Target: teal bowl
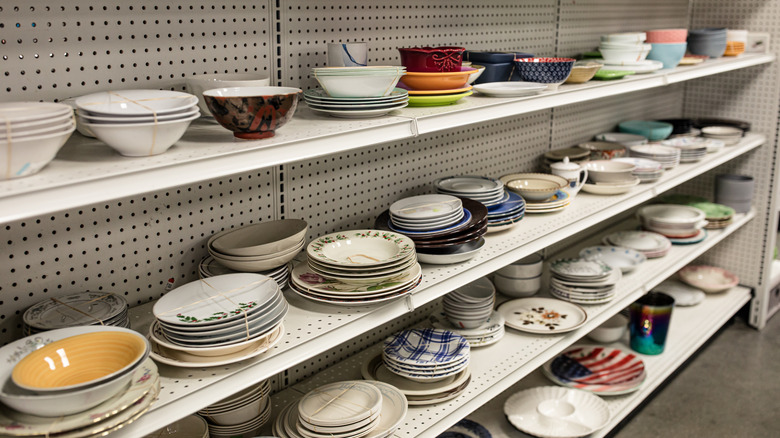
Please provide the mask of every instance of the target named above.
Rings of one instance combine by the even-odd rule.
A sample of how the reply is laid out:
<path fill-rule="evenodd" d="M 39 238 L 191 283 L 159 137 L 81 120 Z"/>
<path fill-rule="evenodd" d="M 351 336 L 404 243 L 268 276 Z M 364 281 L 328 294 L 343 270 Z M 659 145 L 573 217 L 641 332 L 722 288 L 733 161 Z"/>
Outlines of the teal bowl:
<path fill-rule="evenodd" d="M 660 141 L 665 139 L 673 132 L 673 125 L 665 122 L 632 120 L 623 122 L 618 125 L 619 132 L 621 132 L 639 135 L 646 137 L 651 141 Z"/>
<path fill-rule="evenodd" d="M 663 68 L 668 69 L 675 68 L 680 62 L 684 56 L 687 48 L 687 43 L 652 43 L 652 48 L 646 59 L 659 61 L 663 63 Z"/>

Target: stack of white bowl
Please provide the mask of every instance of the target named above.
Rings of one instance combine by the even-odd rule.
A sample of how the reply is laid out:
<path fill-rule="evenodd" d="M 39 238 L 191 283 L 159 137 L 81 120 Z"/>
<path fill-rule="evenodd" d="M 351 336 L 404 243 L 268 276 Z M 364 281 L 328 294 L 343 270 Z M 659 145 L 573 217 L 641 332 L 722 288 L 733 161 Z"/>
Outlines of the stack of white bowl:
<path fill-rule="evenodd" d="M 299 253 L 304 246 L 308 225 L 305 221 L 297 219 L 287 219 L 258 223 L 238 228 L 226 230 L 214 235 L 208 240 L 207 247 L 209 253 L 216 262 L 232 270 L 242 272 L 275 272 L 276 268 L 284 267 Z"/>
<path fill-rule="evenodd" d="M 108 292 L 81 292 L 56 298 L 47 299 L 36 304 L 27 309 L 23 315 L 23 332 L 25 336 L 56 329 L 81 326 L 98 325 L 130 328 L 128 309 L 128 304 L 123 296 Z"/>
<path fill-rule="evenodd" d="M 722 141 L 727 145 L 734 145 L 740 142 L 744 134 L 744 131 L 738 128 L 730 126 L 706 126 L 701 129 L 702 135 L 703 136 L 710 139 L 714 139 Z"/>
<path fill-rule="evenodd" d="M 271 412 L 270 393 L 270 382 L 266 380 L 259 384 L 251 386 L 231 396 L 200 410 L 198 414 L 206 418 L 211 438 L 225 438 L 243 434 L 245 436 L 254 436 L 257 432 L 268 420 Z"/>
<path fill-rule="evenodd" d="M 537 293 L 541 286 L 541 280 L 543 264 L 543 259 L 541 255 L 537 254 L 532 254 L 524 258 L 497 270 L 494 275 L 493 281 L 499 291 L 503 294 L 515 298 L 522 298 L 531 296 Z"/>
<path fill-rule="evenodd" d="M 157 155 L 166 151 L 183 136 L 191 122 L 200 116 L 197 97 L 186 93 L 162 90 L 120 90 L 116 91 L 101 92 L 79 97 L 74 100 L 78 122 L 81 126 L 122 155 L 135 157 Z"/>
<path fill-rule="evenodd" d="M 616 34 L 602 35 L 599 49 L 605 62 L 610 65 L 629 65 L 644 61 L 652 48 L 652 44 L 645 44 L 646 36 L 645 32 L 639 32 L 635 33 L 620 33 Z"/>
<path fill-rule="evenodd" d="M 632 175 L 638 178 L 641 183 L 649 183 L 657 181 L 663 175 L 664 169 L 663 165 L 657 161 L 645 158 L 633 157 L 614 158 L 612 161 L 634 164 L 635 168 L 632 172 Z"/>
<path fill-rule="evenodd" d="M 703 228 L 707 225 L 706 214 L 701 210 L 692 206 L 669 204 L 656 204 L 642 207 L 638 211 L 637 215 L 645 229 L 661 234 L 669 238 L 680 239 L 694 237 L 704 232 Z"/>
<path fill-rule="evenodd" d="M 398 333 L 385 340 L 382 352 L 382 359 L 388 371 L 404 378 L 421 383 L 431 383 L 440 381 L 456 375 L 468 367 L 470 360 L 470 345 L 466 339 L 450 331 L 430 328 L 406 330 Z"/>
<path fill-rule="evenodd" d="M 0 180 L 22 177 L 36 173 L 50 162 L 65 143 L 75 129 L 72 109 L 67 105 L 57 103 L 35 102 L 7 102 L 0 104 L 0 117 L 4 122 L 0 132 L 0 146 L 4 152 L 0 156 Z"/>
<path fill-rule="evenodd" d="M 495 289 L 492 283 L 486 278 L 480 278 L 480 279 L 456 289 L 445 296 L 443 300 L 444 311 L 447 318 L 454 326 L 460 329 L 471 329 L 479 327 L 485 323 L 491 316 L 495 302 Z"/>
<path fill-rule="evenodd" d="M 661 142 L 661 145 L 676 148 L 680 150 L 680 163 L 692 163 L 700 161 L 705 157 L 708 152 L 708 140 L 700 137 L 687 137 L 683 136 L 665 140 Z"/>

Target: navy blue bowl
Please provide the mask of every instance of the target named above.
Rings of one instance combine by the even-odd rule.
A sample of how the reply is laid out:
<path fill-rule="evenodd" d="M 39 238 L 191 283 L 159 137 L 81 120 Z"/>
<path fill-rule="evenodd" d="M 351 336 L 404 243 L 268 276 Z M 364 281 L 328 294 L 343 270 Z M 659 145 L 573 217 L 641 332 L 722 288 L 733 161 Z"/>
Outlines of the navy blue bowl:
<path fill-rule="evenodd" d="M 568 77 L 575 62 L 574 58 L 524 58 L 515 60 L 515 65 L 522 81 L 553 84 L 558 84 L 564 82 Z"/>
<path fill-rule="evenodd" d="M 486 63 L 498 64 L 499 63 L 511 63 L 515 58 L 514 53 L 508 52 L 480 51 L 474 51 L 468 50 L 464 53 L 463 60 L 466 61 L 470 61 L 479 65 L 483 65 Z"/>
<path fill-rule="evenodd" d="M 689 36 L 687 50 L 694 55 L 705 55 L 714 58 L 722 57 L 727 47 L 727 43 L 725 39 L 721 40 L 715 40 L 699 38 Z"/>
<path fill-rule="evenodd" d="M 513 76 L 514 62 L 498 63 L 486 63 L 482 62 L 477 65 L 481 65 L 485 67 L 485 71 L 479 76 L 475 82 L 475 84 L 494 82 L 501 82 L 508 81 Z"/>

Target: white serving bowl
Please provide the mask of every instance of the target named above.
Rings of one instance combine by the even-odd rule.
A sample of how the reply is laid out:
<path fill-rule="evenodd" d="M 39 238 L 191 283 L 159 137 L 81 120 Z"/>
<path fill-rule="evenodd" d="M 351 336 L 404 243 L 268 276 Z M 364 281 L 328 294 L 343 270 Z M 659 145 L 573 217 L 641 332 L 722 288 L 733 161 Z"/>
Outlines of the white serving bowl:
<path fill-rule="evenodd" d="M 707 293 L 719 293 L 734 287 L 739 284 L 739 278 L 734 274 L 724 269 L 718 267 L 703 265 L 698 266 L 687 266 L 679 272 L 680 279 L 686 283 L 699 289 Z"/>
<path fill-rule="evenodd" d="M 645 60 L 652 47 L 648 48 L 644 46 L 636 49 L 617 49 L 599 48 L 603 58 L 607 64 L 615 64 L 619 65 L 625 63 L 633 63 Z"/>
<path fill-rule="evenodd" d="M 612 160 L 596 160 L 585 163 L 590 179 L 597 183 L 604 182 L 609 183 L 633 180 L 632 172 L 637 168 L 633 163 L 610 161 Z"/>
<path fill-rule="evenodd" d="M 744 132 L 738 128 L 727 126 L 709 126 L 702 128 L 702 134 L 705 138 L 709 138 L 723 141 L 725 145 L 733 145 L 739 143 L 743 136 Z"/>
<path fill-rule="evenodd" d="M 285 264 L 292 260 L 299 252 L 299 250 L 284 254 L 283 255 L 261 260 L 252 260 L 240 261 L 232 260 L 220 257 L 215 253 L 210 252 L 215 261 L 221 265 L 230 269 L 241 272 L 258 272 L 276 268 Z"/>
<path fill-rule="evenodd" d="M 508 297 L 519 298 L 528 297 L 536 294 L 541 289 L 541 275 L 533 278 L 515 278 L 505 277 L 496 273 L 493 278 L 493 281 L 500 292 Z"/>
<path fill-rule="evenodd" d="M 244 256 L 254 256 L 266 254 L 274 254 L 293 247 L 303 240 L 309 225 L 304 221 L 299 219 L 287 219 L 262 222 L 235 229 L 226 230 L 213 236 L 208 240 L 208 246 L 225 255 Z"/>
<path fill-rule="evenodd" d="M 688 228 L 696 225 L 705 220 L 706 214 L 701 210 L 697 208 L 683 205 L 669 204 L 655 204 L 643 206 L 638 210 L 637 215 L 644 220 L 651 221 L 660 226 L 671 228 L 679 224 L 681 228 Z"/>
<path fill-rule="evenodd" d="M 497 270 L 496 274 L 509 278 L 520 279 L 525 279 L 537 277 L 542 274 L 543 262 L 543 257 L 539 254 L 535 253 Z"/>
<path fill-rule="evenodd" d="M 109 124 L 126 124 L 155 123 L 155 116 L 149 116 L 128 117 L 95 115 L 89 115 L 82 111 L 77 111 L 77 116 L 82 123 Z M 163 122 L 179 120 L 193 116 L 199 116 L 199 109 L 194 106 L 185 111 L 168 114 L 161 114 L 156 117 L 157 122 Z"/>
<path fill-rule="evenodd" d="M 192 94 L 198 97 L 198 106 L 203 113 L 209 115 L 211 114 L 204 100 L 202 95 L 205 90 L 220 88 L 243 87 L 264 87 L 270 85 L 270 79 L 268 75 L 257 73 L 230 73 L 226 74 L 212 74 L 198 75 L 186 78 L 185 83 L 188 91 Z"/>
<path fill-rule="evenodd" d="M 476 69 L 476 71 L 472 72 L 469 76 L 467 83 L 469 85 L 473 84 L 480 75 L 485 71 L 486 67 L 481 65 L 470 65 L 472 64 L 468 65 L 472 68 Z"/>
<path fill-rule="evenodd" d="M 149 156 L 164 153 L 183 136 L 192 121 L 200 116 L 194 115 L 184 119 L 154 123 L 124 124 L 106 124 L 86 123 L 82 124 L 91 131 L 99 139 L 104 142 L 124 156 L 135 157 Z"/>
<path fill-rule="evenodd" d="M 487 302 L 493 301 L 495 296 L 495 289 L 493 285 L 488 279 L 483 277 L 456 289 L 446 296 L 445 298 L 449 300 L 458 302 L 469 303 L 468 305 L 481 305 Z"/>
<path fill-rule="evenodd" d="M 616 43 L 622 43 L 624 44 L 629 43 L 633 43 L 637 44 L 642 43 L 646 41 L 647 37 L 645 32 L 627 32 L 625 33 L 617 33 L 602 35 L 601 38 L 601 42 Z"/>
<path fill-rule="evenodd" d="M 76 128 L 71 122 L 71 127 L 64 131 L 60 131 L 43 135 L 26 136 L 16 139 L 12 137 L 11 148 L 9 152 L 7 139 L 0 140 L 0 146 L 4 151 L 0 156 L 0 169 L 2 169 L 0 180 L 22 177 L 36 173 L 53 160 L 59 150 L 65 143 Z"/>
<path fill-rule="evenodd" d="M 391 70 L 383 73 L 366 75 L 357 74 L 331 75 L 321 75 L 314 72 L 312 74 L 318 81 L 327 94 L 333 97 L 380 97 L 389 95 L 394 89 L 398 82 L 404 74 L 403 70 L 399 69 L 395 71 Z"/>
<path fill-rule="evenodd" d="M 506 183 L 506 187 L 518 194 L 528 201 L 543 201 L 552 197 L 558 191 L 563 189 L 568 186 L 568 181 L 564 178 L 556 175 L 531 173 L 519 175 L 514 179 Z"/>
<path fill-rule="evenodd" d="M 620 314 L 616 314 L 601 325 L 590 332 L 587 336 L 591 339 L 597 342 L 606 344 L 609 343 L 616 342 L 622 338 L 628 326 L 628 318 Z"/>

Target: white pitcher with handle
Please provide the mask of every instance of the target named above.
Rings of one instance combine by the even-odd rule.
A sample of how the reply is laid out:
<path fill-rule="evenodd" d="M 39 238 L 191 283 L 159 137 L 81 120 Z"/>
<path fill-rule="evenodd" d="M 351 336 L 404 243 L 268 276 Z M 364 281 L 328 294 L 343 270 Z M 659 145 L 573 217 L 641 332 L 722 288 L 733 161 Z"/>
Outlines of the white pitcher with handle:
<path fill-rule="evenodd" d="M 550 164 L 552 174 L 565 178 L 569 183 L 566 190 L 573 198 L 579 191 L 588 178 L 588 170 L 582 165 L 570 161 L 568 156 L 561 161 Z"/>

